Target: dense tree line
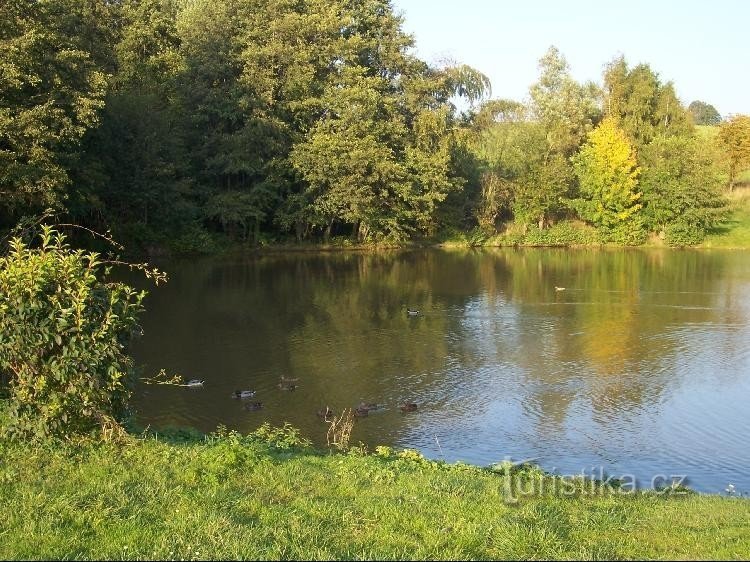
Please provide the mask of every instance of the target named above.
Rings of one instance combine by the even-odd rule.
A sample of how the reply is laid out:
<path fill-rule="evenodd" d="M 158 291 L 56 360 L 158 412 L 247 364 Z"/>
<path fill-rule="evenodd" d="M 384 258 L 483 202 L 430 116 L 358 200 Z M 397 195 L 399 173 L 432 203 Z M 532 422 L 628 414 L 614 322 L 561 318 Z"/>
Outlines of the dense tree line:
<path fill-rule="evenodd" d="M 540 61 L 540 78 L 530 89 L 529 102 L 493 101 L 484 104 L 472 126 L 480 132 L 473 142 L 473 151 L 482 170 L 476 206 L 476 221 L 489 235 L 515 224 L 524 230 L 545 229 L 556 222 L 581 220 L 596 229 L 591 240 L 631 245 L 644 242 L 649 233 L 658 234 L 669 243 L 680 245 L 697 243 L 721 218 L 727 206 L 723 193 L 727 180 L 723 159 L 710 156 L 717 151 L 705 150 L 708 140 L 697 135 L 691 114 L 678 100 L 671 82 L 664 83 L 646 63 L 631 68 L 622 56 L 607 64 L 601 85 L 576 83 L 563 56 L 552 47 Z M 727 146 L 739 144 L 732 139 L 718 147 L 724 155 Z"/>
<path fill-rule="evenodd" d="M 100 229 L 113 228 L 119 237 L 142 249 L 167 248 L 177 251 L 210 251 L 218 238 L 258 243 L 270 240 L 326 240 L 336 234 L 363 242 L 402 241 L 450 230 L 479 230 L 488 235 L 513 229 L 544 231 L 561 221 L 580 220 L 595 228 L 603 241 L 638 243 L 651 231 L 681 241 L 696 241 L 717 219 L 723 206 L 721 169 L 701 151 L 690 112 L 677 99 L 673 87 L 644 64 L 630 68 L 622 57 L 608 65 L 602 86 L 575 82 L 562 55 L 553 48 L 540 60 L 540 80 L 530 88 L 528 103 L 487 99 L 491 85 L 482 73 L 463 65 L 430 66 L 412 53 L 413 42 L 387 0 L 8 0 L 0 5 L 0 226 L 9 227 L 23 215 L 51 206 L 78 223 Z M 463 97 L 470 109 L 460 114 L 454 102 Z"/>

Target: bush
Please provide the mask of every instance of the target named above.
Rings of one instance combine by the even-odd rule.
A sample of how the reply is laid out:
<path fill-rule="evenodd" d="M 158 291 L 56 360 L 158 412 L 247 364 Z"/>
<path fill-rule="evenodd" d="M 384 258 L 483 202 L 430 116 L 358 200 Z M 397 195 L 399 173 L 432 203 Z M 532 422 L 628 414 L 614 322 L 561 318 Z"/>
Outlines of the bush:
<path fill-rule="evenodd" d="M 679 222 L 668 225 L 665 229 L 665 240 L 668 245 L 673 246 L 691 246 L 701 243 L 705 237 L 705 231 L 698 225 Z"/>
<path fill-rule="evenodd" d="M 637 246 L 642 244 L 646 241 L 648 234 L 644 227 L 642 222 L 638 216 L 619 223 L 615 226 L 609 228 L 601 227 L 600 232 L 601 237 L 604 242 L 628 246 Z"/>
<path fill-rule="evenodd" d="M 218 251 L 218 246 L 213 236 L 198 223 L 190 223 L 171 239 L 169 245 L 170 249 L 175 253 L 180 255 L 201 254 L 210 254 Z"/>
<path fill-rule="evenodd" d="M 35 439 L 107 432 L 120 427 L 117 423 L 126 413 L 131 377 L 133 373 L 131 360 L 124 351 L 133 332 L 138 329 L 137 320 L 144 294 L 122 284 L 107 281 L 109 271 L 100 260 L 98 254 L 72 250 L 65 242 L 65 237 L 49 227 L 43 227 L 39 248 L 28 246 L 18 238 L 11 241 L 8 255 L 0 258 L 0 370 L 9 392 L 9 405 L 2 432 L 11 437 Z"/>
<path fill-rule="evenodd" d="M 590 245 L 599 243 L 599 235 L 596 229 L 586 226 L 586 225 L 569 221 L 563 221 L 553 225 L 547 229 L 540 229 L 535 225 L 531 225 L 528 229 L 522 240 L 523 245 L 536 246 L 557 246 Z"/>

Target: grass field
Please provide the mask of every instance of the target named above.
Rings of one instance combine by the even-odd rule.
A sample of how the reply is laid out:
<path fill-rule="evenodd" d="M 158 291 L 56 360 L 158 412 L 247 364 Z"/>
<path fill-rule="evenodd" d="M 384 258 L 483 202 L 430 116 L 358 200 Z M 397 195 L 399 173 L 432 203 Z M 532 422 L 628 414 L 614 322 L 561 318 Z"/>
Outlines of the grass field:
<path fill-rule="evenodd" d="M 370 455 L 358 450 L 344 454 L 319 453 L 297 445 L 293 432 L 280 432 L 273 436 L 241 438 L 235 435 L 181 443 L 146 438 L 124 445 L 101 445 L 32 447 L 0 441 L 0 559 L 379 559 L 600 558 L 741 559 L 750 557 L 750 500 L 685 493 L 620 493 L 614 488 L 577 480 L 565 494 L 553 488 L 562 481 L 533 468 L 492 470 L 427 461 L 414 452 L 397 453 L 384 449 Z M 523 496 L 518 490 L 536 491 Z"/>

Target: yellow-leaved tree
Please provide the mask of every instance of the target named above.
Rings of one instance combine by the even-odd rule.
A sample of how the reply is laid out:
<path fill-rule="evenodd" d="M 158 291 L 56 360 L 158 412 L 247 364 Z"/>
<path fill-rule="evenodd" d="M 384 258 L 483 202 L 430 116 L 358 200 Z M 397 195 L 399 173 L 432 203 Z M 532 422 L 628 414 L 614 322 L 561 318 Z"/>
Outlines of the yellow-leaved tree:
<path fill-rule="evenodd" d="M 581 197 L 571 202 L 581 218 L 597 226 L 600 230 L 604 241 L 635 245 L 643 242 L 645 235 L 642 219 L 639 212 L 642 207 L 641 194 L 638 190 L 638 177 L 640 172 L 633 147 L 623 130 L 619 128 L 615 118 L 609 117 L 601 122 L 598 127 L 588 134 L 586 143 L 572 159 L 575 173 L 578 179 Z"/>

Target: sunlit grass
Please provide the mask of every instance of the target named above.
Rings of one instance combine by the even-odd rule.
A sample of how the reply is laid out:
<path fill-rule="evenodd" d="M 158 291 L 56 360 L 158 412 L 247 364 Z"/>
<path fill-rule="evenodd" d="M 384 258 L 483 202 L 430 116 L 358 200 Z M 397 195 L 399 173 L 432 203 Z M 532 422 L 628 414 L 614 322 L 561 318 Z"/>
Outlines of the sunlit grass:
<path fill-rule="evenodd" d="M 729 217 L 711 233 L 707 237 L 701 246 L 709 248 L 739 248 L 750 249 L 750 188 L 739 188 L 730 196 L 731 206 L 731 212 Z"/>
<path fill-rule="evenodd" d="M 533 468 L 513 472 L 511 476 L 464 465 L 448 465 L 427 461 L 414 453 L 399 454 L 381 450 L 379 454 L 325 454 L 283 443 L 275 447 L 260 440 L 231 437 L 177 444 L 141 438 L 128 445 L 95 445 L 36 448 L 0 442 L 0 557 L 7 559 L 193 559 L 208 558 L 253 559 L 345 559 L 640 558 L 748 558 L 750 554 L 750 500 L 709 496 L 599 493 L 563 497 L 546 493 L 510 502 L 509 479 L 553 481 Z"/>

